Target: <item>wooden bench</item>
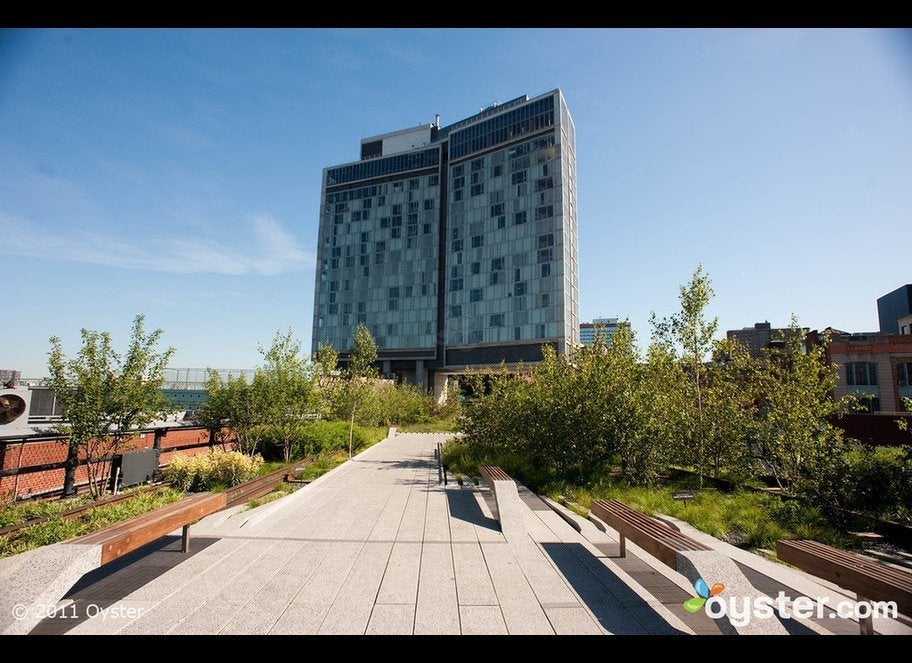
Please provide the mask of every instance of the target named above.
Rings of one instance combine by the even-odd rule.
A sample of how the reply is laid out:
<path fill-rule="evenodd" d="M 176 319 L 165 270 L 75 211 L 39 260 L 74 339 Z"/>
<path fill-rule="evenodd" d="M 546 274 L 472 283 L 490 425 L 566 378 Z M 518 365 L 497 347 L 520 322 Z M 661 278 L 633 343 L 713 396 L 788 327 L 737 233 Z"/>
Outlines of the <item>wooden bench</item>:
<path fill-rule="evenodd" d="M 183 527 L 181 552 L 188 552 L 190 524 L 227 506 L 227 495 L 223 493 L 201 493 L 192 495 L 176 502 L 72 540 L 66 543 L 102 546 L 100 564 L 104 565 L 150 542 L 165 536 L 179 527 Z"/>
<path fill-rule="evenodd" d="M 497 512 L 496 516 L 501 526 L 501 531 L 508 542 L 528 542 L 528 535 L 526 530 L 525 517 L 527 509 L 519 496 L 517 483 L 499 466 L 479 466 L 479 472 L 489 486 L 494 495 Z"/>
<path fill-rule="evenodd" d="M 589 512 L 617 531 L 620 536 L 620 557 L 626 557 L 626 539 L 628 538 L 642 548 L 671 568 L 677 570 L 677 551 L 692 551 L 711 550 L 708 547 L 682 534 L 671 527 L 653 519 L 617 500 L 593 500 Z"/>
<path fill-rule="evenodd" d="M 858 601 L 894 601 L 899 612 L 912 616 L 912 574 L 865 557 L 839 550 L 812 540 L 779 540 L 776 545 L 777 558 L 798 567 L 817 577 L 827 580 L 856 593 Z M 861 634 L 873 634 L 873 619 L 869 616 L 859 619 Z"/>
<path fill-rule="evenodd" d="M 479 466 L 479 472 L 488 484 L 493 487 L 495 481 L 512 481 L 513 479 L 502 469 L 498 466 Z"/>

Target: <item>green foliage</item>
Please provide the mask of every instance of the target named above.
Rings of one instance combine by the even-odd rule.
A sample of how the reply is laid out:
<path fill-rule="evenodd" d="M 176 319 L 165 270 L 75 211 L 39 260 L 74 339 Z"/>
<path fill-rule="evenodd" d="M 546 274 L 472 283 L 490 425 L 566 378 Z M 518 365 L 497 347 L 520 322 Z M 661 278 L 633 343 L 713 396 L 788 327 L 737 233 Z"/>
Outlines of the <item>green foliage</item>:
<path fill-rule="evenodd" d="M 654 343 L 665 345 L 672 352 L 680 351 L 679 361 L 687 379 L 681 383 L 681 396 L 686 404 L 679 414 L 678 457 L 698 468 L 702 486 L 706 459 L 706 418 L 705 393 L 707 379 L 704 362 L 713 345 L 713 338 L 718 326 L 718 319 L 707 320 L 706 309 L 714 294 L 710 278 L 700 264 L 688 284 L 680 287 L 679 298 L 681 310 L 667 319 L 658 320 L 653 313 L 651 320 L 654 330 Z"/>
<path fill-rule="evenodd" d="M 314 386 L 314 373 L 312 368 L 300 354 L 301 343 L 295 339 L 290 328 L 285 336 L 277 332 L 269 349 L 259 348 L 267 363 L 262 370 L 262 382 L 264 393 L 261 400 L 265 410 L 262 414 L 269 423 L 269 429 L 273 436 L 281 442 L 285 462 L 291 461 L 293 443 L 306 417 L 315 413 L 318 408 L 317 401 L 319 397 Z"/>
<path fill-rule="evenodd" d="M 338 363 L 338 353 L 334 348 L 331 343 L 323 342 L 319 345 L 317 352 L 314 354 L 313 361 L 320 375 L 328 376 L 332 375 L 336 372 Z"/>
<path fill-rule="evenodd" d="M 249 456 L 240 452 L 214 451 L 204 454 L 200 454 L 190 457 L 178 453 L 173 456 L 163 473 L 165 479 L 181 490 L 197 492 L 222 489 L 240 484 L 257 476 L 258 470 L 263 461 L 259 455 Z"/>
<path fill-rule="evenodd" d="M 75 491 L 75 470 L 78 457 L 86 459 L 90 490 L 96 499 L 102 494 L 107 458 L 119 451 L 124 441 L 137 429 L 164 415 L 171 407 L 160 388 L 164 380 L 164 370 L 174 352 L 173 347 L 158 353 L 157 347 L 163 332 L 158 330 L 145 334 L 143 314 L 134 318 L 130 342 L 125 353 L 119 353 L 115 350 L 109 333 L 82 329 L 82 346 L 74 359 L 65 359 L 60 338 L 52 336 L 48 365 L 50 377 L 46 382 L 66 410 L 66 423 L 57 426 L 61 433 L 70 436 L 63 495 L 68 496 Z"/>
<path fill-rule="evenodd" d="M 867 513 L 880 518 L 893 519 L 912 524 L 912 447 L 873 447 L 858 445 L 852 447 L 843 455 L 841 467 L 843 479 L 842 484 L 844 495 L 843 504 L 844 508 Z"/>
<path fill-rule="evenodd" d="M 347 371 L 350 376 L 359 377 L 372 377 L 375 373 L 374 363 L 377 359 L 377 346 L 370 331 L 363 323 L 359 323 L 353 337 L 353 345 L 350 351 Z"/>
<path fill-rule="evenodd" d="M 0 558 L 90 533 L 113 524 L 180 500 L 183 495 L 178 489 L 161 488 L 153 491 L 138 492 L 131 499 L 109 505 L 101 505 L 87 511 L 77 519 L 67 520 L 55 517 L 11 534 L 0 537 Z M 36 503 L 29 505 L 18 505 L 12 508 L 19 511 L 23 521 L 39 515 L 52 515 L 52 507 L 39 507 Z M 64 506 L 57 511 L 75 508 L 85 503 L 85 499 L 77 498 L 53 503 Z M 4 512 L 0 517 L 4 521 L 11 518 Z M 26 513 L 31 514 L 29 518 L 23 517 Z"/>
<path fill-rule="evenodd" d="M 842 432 L 831 423 L 831 419 L 846 409 L 848 401 L 833 399 L 831 395 L 837 383 L 837 367 L 826 362 L 825 344 L 803 349 L 803 332 L 794 316 L 789 329 L 785 336 L 783 349 L 767 350 L 759 373 L 757 398 L 760 405 L 754 429 L 754 439 L 761 450 L 765 461 L 771 466 L 780 484 L 794 484 L 802 480 L 814 482 L 819 485 L 810 492 L 822 495 L 827 481 L 832 481 L 833 459 L 841 453 Z"/>
<path fill-rule="evenodd" d="M 317 420 L 300 424 L 295 430 L 292 439 L 292 458 L 305 458 L 328 454 L 347 449 L 349 438 L 349 422 L 332 420 Z M 370 446 L 383 439 L 386 435 L 386 428 L 366 427 L 355 424 L 352 430 L 352 449 L 356 451 Z M 268 441 L 270 433 L 268 432 L 264 434 Z"/>
<path fill-rule="evenodd" d="M 387 381 L 374 380 L 367 384 L 361 395 L 361 401 L 357 409 L 355 422 L 364 426 L 388 426 L 430 422 L 434 408 L 432 399 L 419 391 L 415 386 L 406 384 L 397 384 Z M 346 416 L 348 404 L 341 400 L 343 406 L 336 414 L 339 419 Z"/>
<path fill-rule="evenodd" d="M 233 377 L 222 378 L 216 371 L 210 370 L 206 383 L 207 399 L 201 406 L 199 412 L 199 421 L 212 431 L 219 433 L 225 427 L 231 428 L 237 441 L 237 447 L 240 451 L 249 455 L 255 454 L 263 432 L 262 426 L 268 422 L 268 395 L 266 378 L 262 370 L 258 368 L 250 384 L 243 374 Z"/>

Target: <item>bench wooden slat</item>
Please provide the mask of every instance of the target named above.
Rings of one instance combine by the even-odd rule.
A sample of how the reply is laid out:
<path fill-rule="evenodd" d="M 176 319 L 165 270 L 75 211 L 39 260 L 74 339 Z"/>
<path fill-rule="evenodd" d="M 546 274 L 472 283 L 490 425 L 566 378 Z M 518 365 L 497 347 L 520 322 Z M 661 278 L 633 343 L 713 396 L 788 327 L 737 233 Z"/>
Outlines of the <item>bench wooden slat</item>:
<path fill-rule="evenodd" d="M 479 472 L 488 484 L 492 484 L 495 481 L 511 481 L 512 479 L 503 469 L 497 466 L 479 466 Z"/>
<path fill-rule="evenodd" d="M 779 540 L 776 545 L 777 556 L 781 560 L 794 565 L 814 575 L 835 583 L 844 588 L 857 593 L 860 597 L 873 601 L 895 601 L 899 612 L 912 616 L 912 575 L 897 569 L 872 560 L 838 550 L 819 542 L 804 540 Z"/>
<path fill-rule="evenodd" d="M 622 537 L 629 539 L 671 568 L 677 569 L 677 551 L 709 550 L 708 547 L 682 534 L 669 526 L 654 520 L 617 500 L 593 500 L 589 509 L 594 515 L 619 532 Z M 622 556 L 624 548 L 622 540 Z"/>
<path fill-rule="evenodd" d="M 205 493 L 189 497 L 146 514 L 139 515 L 105 529 L 74 539 L 71 543 L 80 544 L 102 544 L 101 565 L 105 564 L 148 543 L 164 536 L 178 528 L 189 524 L 225 507 L 227 502 L 225 493 Z"/>
<path fill-rule="evenodd" d="M 863 572 L 868 572 L 890 579 L 900 586 L 912 589 L 912 573 L 907 572 L 871 559 L 833 548 L 819 542 L 808 540 L 792 540 L 787 542 L 787 547 L 803 549 L 821 558 L 833 563 L 845 565 Z"/>

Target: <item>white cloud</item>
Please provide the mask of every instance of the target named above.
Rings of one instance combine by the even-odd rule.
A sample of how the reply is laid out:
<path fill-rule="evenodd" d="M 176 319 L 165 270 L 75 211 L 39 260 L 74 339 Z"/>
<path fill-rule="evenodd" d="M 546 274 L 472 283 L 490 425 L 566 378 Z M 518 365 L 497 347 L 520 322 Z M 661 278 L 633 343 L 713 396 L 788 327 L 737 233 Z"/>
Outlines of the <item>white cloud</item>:
<path fill-rule="evenodd" d="M 312 268 L 315 263 L 313 254 L 300 248 L 294 238 L 272 216 L 260 215 L 251 220 L 249 230 L 227 239 L 183 235 L 180 239 L 154 238 L 144 241 L 119 240 L 110 236 L 87 232 L 64 234 L 51 232 L 30 221 L 0 211 L 0 255 L 16 255 L 52 260 L 74 261 L 125 268 L 177 273 L 205 273 L 235 275 L 272 275 Z"/>

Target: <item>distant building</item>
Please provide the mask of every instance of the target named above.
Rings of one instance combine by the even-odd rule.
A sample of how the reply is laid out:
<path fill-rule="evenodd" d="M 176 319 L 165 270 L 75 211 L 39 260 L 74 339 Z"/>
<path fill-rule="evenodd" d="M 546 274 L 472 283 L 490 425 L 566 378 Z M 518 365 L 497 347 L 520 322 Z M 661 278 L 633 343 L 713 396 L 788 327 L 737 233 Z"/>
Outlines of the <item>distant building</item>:
<path fill-rule="evenodd" d="M 600 327 L 605 337 L 606 342 L 610 344 L 611 339 L 613 335 L 624 323 L 619 323 L 617 318 L 596 318 L 590 323 L 580 323 L 580 343 L 584 345 L 592 345 L 595 339 L 597 331 Z"/>
<path fill-rule="evenodd" d="M 892 413 L 906 411 L 902 398 L 912 398 L 912 334 L 847 333 L 827 328 L 822 334 L 828 337 L 827 356 L 829 361 L 839 365 L 838 383 L 835 392 L 837 398 L 847 394 L 853 394 L 866 404 L 869 413 Z"/>
<path fill-rule="evenodd" d="M 877 299 L 877 303 L 880 333 L 885 334 L 902 334 L 900 320 L 912 315 L 912 284 L 907 284 Z M 907 335 L 910 324 L 907 320 Z"/>
<path fill-rule="evenodd" d="M 751 356 L 755 358 L 762 358 L 764 350 L 784 347 L 791 328 L 772 328 L 769 322 L 762 323 L 755 323 L 753 327 L 749 327 L 738 330 L 729 330 L 725 333 L 729 339 L 734 339 L 747 348 Z M 808 328 L 800 330 L 803 339 L 808 332 Z"/>
<path fill-rule="evenodd" d="M 207 393 L 205 385 L 210 369 L 206 368 L 185 368 L 166 368 L 164 372 L 164 381 L 161 390 L 175 408 L 191 413 L 196 411 L 207 399 Z M 252 382 L 256 369 L 211 369 L 220 375 L 222 379 L 244 376 L 248 383 Z"/>
<path fill-rule="evenodd" d="M 899 332 L 902 335 L 908 335 L 912 334 L 912 314 L 907 316 L 903 317 L 898 320 Z"/>
<path fill-rule="evenodd" d="M 357 324 L 367 325 L 376 340 L 382 373 L 424 387 L 433 384 L 435 394 L 445 393 L 447 381 L 473 367 L 541 361 L 543 344 L 564 353 L 578 341 L 578 261 L 575 129 L 562 93 L 556 89 L 531 99 L 524 95 L 443 127 L 438 122 L 362 139 L 359 161 L 327 167 L 323 172 L 316 269 L 312 343 L 314 353 L 322 342 L 332 343 L 344 364 Z"/>

